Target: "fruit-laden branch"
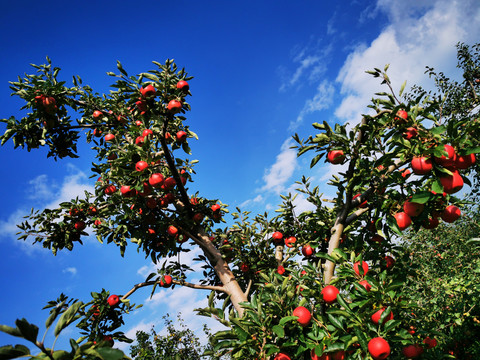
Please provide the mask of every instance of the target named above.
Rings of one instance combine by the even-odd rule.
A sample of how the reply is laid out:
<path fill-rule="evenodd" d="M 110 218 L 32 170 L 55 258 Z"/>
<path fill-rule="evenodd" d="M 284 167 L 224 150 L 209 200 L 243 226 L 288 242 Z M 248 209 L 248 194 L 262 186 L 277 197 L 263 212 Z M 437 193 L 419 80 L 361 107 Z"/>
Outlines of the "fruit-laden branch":
<path fill-rule="evenodd" d="M 339 245 L 341 237 L 346 226 L 346 220 L 350 210 L 353 205 L 360 204 L 368 198 L 373 191 L 373 187 L 371 187 L 358 197 L 352 201 L 352 186 L 347 186 L 346 195 L 346 200 L 336 219 L 335 224 L 331 230 L 331 235 L 328 248 L 328 254 L 331 255 L 335 249 L 337 249 Z M 356 162 L 359 157 L 358 149 L 359 145 L 363 143 L 365 134 L 363 130 L 369 121 L 381 116 L 386 113 L 390 113 L 390 110 L 382 110 L 372 116 L 363 117 L 360 125 L 358 129 L 356 148 L 350 161 L 348 169 L 345 178 L 348 184 L 350 185 L 352 179 L 354 175 Z M 325 264 L 324 278 L 324 282 L 327 286 L 333 278 L 335 266 L 333 262 L 327 260 Z"/>
<path fill-rule="evenodd" d="M 221 292 L 226 292 L 224 287 L 222 286 L 205 285 L 195 284 L 184 281 L 172 280 L 172 283 L 178 285 L 192 288 L 196 289 L 211 290 Z M 156 285 L 161 285 L 161 280 L 159 281 L 149 281 L 137 284 L 130 290 L 124 295 L 121 298 L 121 300 L 126 300 L 134 293 L 139 289 L 144 287 Z"/>

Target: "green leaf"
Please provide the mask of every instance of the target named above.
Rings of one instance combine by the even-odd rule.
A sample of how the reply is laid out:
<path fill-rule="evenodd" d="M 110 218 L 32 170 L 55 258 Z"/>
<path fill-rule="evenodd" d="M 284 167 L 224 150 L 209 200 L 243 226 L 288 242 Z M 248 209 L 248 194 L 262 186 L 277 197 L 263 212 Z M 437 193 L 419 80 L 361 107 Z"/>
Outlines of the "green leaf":
<path fill-rule="evenodd" d="M 403 93 L 407 82 L 406 83 L 406 79 L 401 86 L 399 93 L 399 96 L 402 96 Z"/>
<path fill-rule="evenodd" d="M 350 312 L 352 311 L 348 303 L 347 304 L 343 298 L 340 293 L 337 296 L 337 300 L 340 306 L 344 308 L 348 311 Z"/>
<path fill-rule="evenodd" d="M 424 191 L 422 192 L 415 193 L 410 201 L 415 203 L 424 204 L 428 202 L 433 196 L 432 192 Z"/>
<path fill-rule="evenodd" d="M 283 317 L 279 322 L 279 325 L 283 326 L 284 325 L 288 322 L 295 320 L 299 319 L 298 318 L 297 316 L 285 316 L 287 317 Z"/>
<path fill-rule="evenodd" d="M 434 135 L 439 135 L 445 132 L 446 131 L 446 127 L 444 125 L 440 125 L 442 126 L 435 127 L 430 130 Z M 442 147 L 443 149 L 443 146 Z"/>
<path fill-rule="evenodd" d="M 433 184 L 432 187 L 432 191 L 433 191 L 440 194 L 443 193 L 444 190 L 442 185 L 440 181 L 437 179 L 436 179 Z"/>
<path fill-rule="evenodd" d="M 30 351 L 26 346 L 22 345 L 15 345 L 15 348 L 11 345 L 8 345 L 0 347 L 0 360 L 14 359 L 22 356 L 29 355 Z"/>
<path fill-rule="evenodd" d="M 34 343 L 36 342 L 37 337 L 39 329 L 36 325 L 32 324 L 30 324 L 27 320 L 23 318 L 24 319 L 17 319 L 16 322 L 17 327 L 20 331 L 25 339 Z"/>
<path fill-rule="evenodd" d="M 63 301 L 57 305 L 56 306 L 51 312 L 50 316 L 47 318 L 46 323 L 46 328 L 48 329 L 52 324 L 55 320 L 62 310 L 66 302 L 66 300 Z"/>
<path fill-rule="evenodd" d="M 120 62 L 120 61 L 117 60 L 117 67 L 118 69 L 123 75 L 128 76 L 127 72 L 124 70 Z"/>
<path fill-rule="evenodd" d="M 18 337 L 23 337 L 22 334 L 18 328 L 14 328 L 6 325 L 0 325 L 0 331 L 1 331 L 10 335 Z"/>
<path fill-rule="evenodd" d="M 57 323 L 54 332 L 54 336 L 58 336 L 61 331 L 71 323 L 77 319 L 78 318 L 76 315 L 79 309 L 83 304 L 84 303 L 80 301 L 72 304 L 62 315 L 59 319 Z"/>
<path fill-rule="evenodd" d="M 70 359 L 72 358 L 72 354 L 69 353 L 69 352 L 62 350 L 57 350 L 52 354 L 54 359 L 57 360 L 65 360 Z"/>
<path fill-rule="evenodd" d="M 96 351 L 100 356 L 103 360 L 118 360 L 122 359 L 125 355 L 121 350 L 108 347 L 104 347 L 100 348 L 97 348 Z"/>
<path fill-rule="evenodd" d="M 343 326 L 342 321 L 330 314 L 327 314 L 328 318 L 332 325 L 334 325 L 336 328 L 341 329 L 343 330 Z M 340 295 L 339 293 L 337 296 L 337 300 L 340 296 Z"/>
<path fill-rule="evenodd" d="M 283 338 L 285 335 L 284 328 L 282 326 L 278 325 L 274 325 L 272 328 L 272 330 L 278 337 Z"/>

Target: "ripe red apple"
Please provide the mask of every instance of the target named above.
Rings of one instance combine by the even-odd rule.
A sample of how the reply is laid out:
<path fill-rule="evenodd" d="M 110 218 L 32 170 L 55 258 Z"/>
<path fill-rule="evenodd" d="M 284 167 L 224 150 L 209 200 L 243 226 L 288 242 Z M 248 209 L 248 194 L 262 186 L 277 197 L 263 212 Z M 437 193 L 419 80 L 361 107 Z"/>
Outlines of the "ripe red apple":
<path fill-rule="evenodd" d="M 418 157 L 414 157 L 411 162 L 412 169 L 415 174 L 419 175 L 423 175 L 427 174 L 431 172 L 433 168 L 433 163 L 431 158 L 428 158 L 424 156 L 420 156 Z"/>
<path fill-rule="evenodd" d="M 160 187 L 164 182 L 164 178 L 163 174 L 159 173 L 154 173 L 149 177 L 149 181 L 148 181 L 151 186 L 155 188 Z"/>
<path fill-rule="evenodd" d="M 136 171 L 140 172 L 146 169 L 147 167 L 148 169 L 148 163 L 144 161 L 138 161 L 135 166 Z"/>
<path fill-rule="evenodd" d="M 178 131 L 176 134 L 176 138 L 177 142 L 182 143 L 186 141 L 187 137 L 187 133 L 184 131 Z"/>
<path fill-rule="evenodd" d="M 405 123 L 408 117 L 408 112 L 402 109 L 403 110 L 398 110 L 395 119 L 398 123 Z"/>
<path fill-rule="evenodd" d="M 96 219 L 94 222 L 94 226 L 100 226 L 101 224 L 101 220 L 100 219 Z"/>
<path fill-rule="evenodd" d="M 383 360 L 387 358 L 390 354 L 391 350 L 390 346 L 386 340 L 380 337 L 376 337 L 376 338 L 371 339 L 368 344 L 368 350 L 370 354 L 373 358 L 375 360 Z"/>
<path fill-rule="evenodd" d="M 86 225 L 84 221 L 77 221 L 74 226 L 77 231 L 83 231 L 86 227 Z"/>
<path fill-rule="evenodd" d="M 403 137 L 407 140 L 409 140 L 415 137 L 417 137 L 418 133 L 418 131 L 417 129 L 413 127 L 410 127 L 406 129 L 403 135 Z"/>
<path fill-rule="evenodd" d="M 391 256 L 387 255 L 388 256 L 385 256 L 386 268 L 389 269 L 393 267 L 395 263 L 395 259 Z"/>
<path fill-rule="evenodd" d="M 445 222 L 452 223 L 457 220 L 461 216 L 461 212 L 459 208 L 454 205 L 450 205 L 445 208 L 445 209 L 442 214 L 442 218 Z"/>
<path fill-rule="evenodd" d="M 404 212 L 399 212 L 394 215 L 397 225 L 401 231 L 405 230 L 407 228 L 411 225 L 412 222 L 410 216 L 408 215 Z"/>
<path fill-rule="evenodd" d="M 106 135 L 105 136 L 105 141 L 109 142 L 114 140 L 115 139 L 115 135 L 110 133 Z"/>
<path fill-rule="evenodd" d="M 247 264 L 243 263 L 242 263 L 240 267 L 240 270 L 245 273 L 249 271 L 249 266 Z"/>
<path fill-rule="evenodd" d="M 203 221 L 204 217 L 205 216 L 201 213 L 195 213 L 193 217 L 193 221 L 197 224 L 201 223 Z"/>
<path fill-rule="evenodd" d="M 169 288 L 171 286 L 173 278 L 169 275 L 164 275 L 162 279 L 160 281 L 160 286 L 162 287 Z"/>
<path fill-rule="evenodd" d="M 323 297 L 323 299 L 327 304 L 331 304 L 335 302 L 337 299 L 337 295 L 339 294 L 339 290 L 334 286 L 332 285 L 328 285 L 322 289 L 321 293 Z"/>
<path fill-rule="evenodd" d="M 285 239 L 285 246 L 290 247 L 288 248 L 292 248 L 297 240 L 294 236 L 291 236 Z"/>
<path fill-rule="evenodd" d="M 177 84 L 177 89 L 181 90 L 185 93 L 189 91 L 189 85 L 186 81 L 182 80 L 180 80 Z"/>
<path fill-rule="evenodd" d="M 112 294 L 114 295 L 110 295 L 110 296 L 107 300 L 108 305 L 112 307 L 114 307 L 120 303 L 120 298 L 116 295 Z"/>
<path fill-rule="evenodd" d="M 101 111 L 97 110 L 96 109 L 93 113 L 93 119 L 98 120 L 102 118 L 103 117 L 103 113 Z"/>
<path fill-rule="evenodd" d="M 277 273 L 281 275 L 282 275 L 286 272 L 285 268 L 281 265 L 280 264 L 277 268 Z"/>
<path fill-rule="evenodd" d="M 291 360 L 291 359 L 287 354 L 283 353 L 279 353 L 275 356 L 274 360 Z"/>
<path fill-rule="evenodd" d="M 357 205 L 357 207 L 364 208 L 367 206 L 367 200 L 366 200 L 359 205 Z M 355 194 L 357 195 L 353 196 L 352 201 L 353 202 L 356 198 L 361 196 L 361 194 Z"/>
<path fill-rule="evenodd" d="M 401 176 L 406 179 L 411 175 L 411 171 L 408 169 L 406 169 L 402 171 Z"/>
<path fill-rule="evenodd" d="M 423 224 L 423 227 L 426 229 L 432 229 L 436 228 L 439 224 L 439 221 L 437 217 L 435 216 L 431 216 L 433 217 L 429 217 Z"/>
<path fill-rule="evenodd" d="M 439 179 L 443 187 L 444 191 L 448 194 L 452 194 L 457 192 L 461 190 L 464 184 L 464 183 L 463 179 L 458 170 L 454 170 L 451 175 L 446 174 L 442 175 Z"/>
<path fill-rule="evenodd" d="M 343 162 L 345 158 L 345 156 L 343 150 L 332 150 L 328 152 L 327 157 L 328 162 L 332 163 L 333 164 L 339 164 Z"/>
<path fill-rule="evenodd" d="M 420 356 L 423 352 L 423 347 L 418 344 L 414 344 L 406 346 L 405 346 L 402 350 L 403 355 L 408 358 L 416 358 Z"/>
<path fill-rule="evenodd" d="M 145 138 L 149 136 L 151 136 L 149 137 L 153 136 L 153 131 L 149 129 L 144 129 L 142 133 L 142 136 Z"/>
<path fill-rule="evenodd" d="M 174 188 L 176 184 L 175 179 L 173 177 L 169 177 L 164 180 L 163 186 L 166 190 L 170 190 Z"/>
<path fill-rule="evenodd" d="M 298 306 L 300 307 L 295 308 L 293 312 L 293 316 L 297 316 L 300 317 L 296 320 L 300 323 L 300 325 L 304 327 L 309 325 L 311 321 L 312 316 L 309 310 L 302 306 Z"/>
<path fill-rule="evenodd" d="M 101 137 L 102 135 L 102 131 L 100 130 L 101 129 L 95 128 L 93 132 L 93 135 L 96 137 Z"/>
<path fill-rule="evenodd" d="M 450 167 L 454 165 L 456 156 L 454 148 L 450 145 L 446 144 L 443 146 L 443 150 L 448 154 L 447 156 L 443 155 L 440 157 L 434 157 L 435 162 L 440 165 L 446 167 Z"/>
<path fill-rule="evenodd" d="M 139 136 L 135 139 L 135 143 L 136 145 L 141 147 L 142 146 L 143 146 L 145 139 L 143 136 Z"/>
<path fill-rule="evenodd" d="M 129 185 L 123 185 L 122 187 L 121 185 L 120 191 L 122 195 L 122 196 L 127 197 L 134 197 L 132 196 L 136 195 L 136 190 L 131 188 Z"/>
<path fill-rule="evenodd" d="M 384 307 L 376 312 L 371 316 L 371 319 L 374 324 L 378 325 L 380 321 L 380 318 L 383 313 L 386 309 Z M 384 323 L 390 320 L 393 320 L 394 316 L 393 317 L 393 312 L 390 312 L 390 314 L 386 316 L 386 317 L 383 322 Z"/>
<path fill-rule="evenodd" d="M 144 115 L 146 113 L 147 109 L 147 105 L 145 101 L 141 100 L 140 100 L 135 103 L 137 107 L 141 114 L 142 115 Z"/>
<path fill-rule="evenodd" d="M 455 158 L 455 164 L 454 164 L 457 169 L 466 169 L 475 164 L 476 160 L 475 154 L 471 153 L 473 154 L 468 155 L 464 155 L 458 156 Z"/>
<path fill-rule="evenodd" d="M 427 347 L 427 349 L 430 349 L 437 346 L 437 339 L 428 337 L 423 340 L 423 343 L 425 343 Z"/>
<path fill-rule="evenodd" d="M 221 206 L 219 204 L 215 204 L 211 206 L 211 210 L 214 212 L 216 212 L 220 210 L 221 208 Z"/>
<path fill-rule="evenodd" d="M 358 283 L 361 285 L 365 288 L 368 293 L 370 291 L 372 287 L 368 282 L 367 280 L 362 280 Z"/>
<path fill-rule="evenodd" d="M 422 212 L 424 208 L 424 204 L 417 203 L 409 201 L 405 201 L 404 205 L 403 206 L 404 211 L 408 216 L 412 217 L 419 216 Z"/>
<path fill-rule="evenodd" d="M 368 263 L 367 263 L 364 261 L 361 263 L 358 261 L 354 263 L 353 267 L 354 271 L 357 275 L 358 276 L 365 276 L 367 273 L 369 269 Z M 360 275 L 360 271 L 359 266 L 361 266 L 363 273 L 364 274 Z"/>
<path fill-rule="evenodd" d="M 308 244 L 302 247 L 302 253 L 305 257 L 309 257 L 313 255 L 314 253 L 314 249 Z"/>
<path fill-rule="evenodd" d="M 154 86 L 150 84 L 145 87 L 141 89 L 140 90 L 141 93 L 143 97 L 147 98 L 151 98 L 155 96 L 156 92 L 156 90 Z"/>
<path fill-rule="evenodd" d="M 57 107 L 55 98 L 54 98 L 50 96 L 48 97 L 43 97 L 43 106 L 46 112 L 51 115 L 55 114 L 55 113 L 58 109 Z"/>
<path fill-rule="evenodd" d="M 175 226 L 171 225 L 167 228 L 167 233 L 171 236 L 176 236 L 178 234 L 178 230 Z"/>
<path fill-rule="evenodd" d="M 182 103 L 179 101 L 174 99 L 169 102 L 167 106 L 167 110 L 172 114 L 175 114 L 180 112 L 182 108 Z"/>
<path fill-rule="evenodd" d="M 281 232 L 277 231 L 272 234 L 272 239 L 275 244 L 279 244 L 281 243 L 283 238 L 283 234 Z"/>
<path fill-rule="evenodd" d="M 334 352 L 331 357 L 332 360 L 344 360 L 345 358 L 345 351 L 341 350 Z M 325 360 L 330 360 L 327 358 L 325 358 Z"/>
<path fill-rule="evenodd" d="M 106 195 L 111 195 L 115 193 L 117 189 L 116 189 L 115 185 L 108 185 L 105 189 L 104 191 Z"/>

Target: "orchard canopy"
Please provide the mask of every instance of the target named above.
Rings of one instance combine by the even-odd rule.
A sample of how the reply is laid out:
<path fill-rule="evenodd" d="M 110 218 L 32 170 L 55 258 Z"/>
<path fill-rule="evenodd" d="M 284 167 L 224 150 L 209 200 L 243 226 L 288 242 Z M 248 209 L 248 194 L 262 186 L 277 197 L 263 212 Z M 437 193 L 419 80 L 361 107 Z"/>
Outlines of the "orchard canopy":
<path fill-rule="evenodd" d="M 58 337 L 67 326 L 76 324 L 82 337 L 70 340 L 71 349 L 59 350 L 42 342 L 38 327 L 21 318 L 14 327 L 2 324 L 0 330 L 31 342 L 40 353 L 34 356 L 25 345 L 0 347 L 0 358 L 32 357 L 40 359 L 119 359 L 127 356 L 111 345 L 116 341 L 129 341 L 121 330 L 124 315 L 135 308 L 128 296 L 146 286 L 152 293 L 159 287 L 185 286 L 211 291 L 208 307 L 196 310 L 202 315 L 214 317 L 228 328 L 213 335 L 210 356 L 226 355 L 235 359 L 399 359 L 421 357 L 433 359 L 456 356 L 447 350 L 451 340 L 432 322 L 416 318 L 418 303 L 404 288 L 414 275 L 410 263 L 414 253 L 407 253 L 397 240 L 403 235 L 433 230 L 438 226 L 455 226 L 469 200 L 459 194 L 479 192 L 477 155 L 480 151 L 480 117 L 478 113 L 480 81 L 480 45 L 458 44 L 458 65 L 464 76 L 458 82 L 428 67 L 427 72 L 435 86 L 435 92 L 415 87 L 405 93 L 405 86 L 391 85 L 386 68 L 367 71 L 384 85 L 385 92 L 374 94 L 370 104 L 365 104 L 365 115 L 354 124 L 313 123 L 314 134 L 305 139 L 293 135 L 299 155 L 311 156 L 311 167 L 325 160 L 340 169 L 327 185 L 337 188 L 334 200 L 322 199 L 322 184 L 314 184 L 304 176 L 297 184 L 315 210 L 296 213 L 293 194 L 284 195 L 274 217 L 266 214 L 253 216 L 236 208 L 227 220 L 228 207 L 217 199 L 209 199 L 188 190 L 196 176 L 189 143 L 198 138 L 187 120 L 189 97 L 195 93 L 193 79 L 170 59 L 164 63 L 154 62 L 155 69 L 132 77 L 118 61 L 116 72 L 111 72 L 114 91 L 101 95 L 75 75 L 71 86 L 59 79 L 60 69 L 50 63 L 34 67 L 37 71 L 10 83 L 13 94 L 25 100 L 25 117 L 3 119 L 6 129 L 0 140 L 28 150 L 46 146 L 51 161 L 77 156 L 77 142 L 88 141 L 96 155 L 91 174 L 96 181 L 94 193 L 61 204 L 55 209 L 34 210 L 19 227 L 19 240 L 29 238 L 54 252 L 74 250 L 88 235 L 118 247 L 123 257 L 127 245 L 136 247 L 159 267 L 140 284 L 125 284 L 124 293 L 92 292 L 91 300 L 72 299 L 64 295 L 48 303 L 49 314 L 44 327 Z M 202 263 L 205 277 L 198 284 L 186 281 L 191 268 L 180 261 L 165 260 L 199 246 L 204 253 L 195 260 Z"/>

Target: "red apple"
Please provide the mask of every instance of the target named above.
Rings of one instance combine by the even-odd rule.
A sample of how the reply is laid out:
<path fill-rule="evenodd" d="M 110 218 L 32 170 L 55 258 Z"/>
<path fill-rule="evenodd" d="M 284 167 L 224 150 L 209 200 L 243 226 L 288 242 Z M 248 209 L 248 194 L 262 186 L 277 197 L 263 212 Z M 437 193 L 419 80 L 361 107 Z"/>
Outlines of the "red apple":
<path fill-rule="evenodd" d="M 364 208 L 367 206 L 367 200 L 366 200 L 361 203 L 362 204 L 357 205 L 357 207 Z M 357 195 L 353 196 L 352 201 L 353 202 L 356 198 L 361 196 L 361 194 L 355 194 Z"/>
<path fill-rule="evenodd" d="M 285 246 L 290 247 L 288 248 L 292 248 L 294 245 L 297 239 L 293 236 L 291 236 L 285 239 Z"/>
<path fill-rule="evenodd" d="M 140 120 L 136 120 L 135 123 L 136 126 L 143 126 L 143 122 Z"/>
<path fill-rule="evenodd" d="M 164 274 L 163 279 L 160 280 L 160 286 L 167 288 L 171 286 L 173 278 L 169 275 L 165 275 Z"/>
<path fill-rule="evenodd" d="M 103 117 L 103 113 L 101 111 L 97 110 L 96 109 L 93 113 L 93 119 L 98 120 L 102 118 Z"/>
<path fill-rule="evenodd" d="M 94 222 L 94 226 L 100 226 L 102 223 L 100 219 L 96 219 Z"/>
<path fill-rule="evenodd" d="M 176 236 L 178 234 L 178 230 L 175 226 L 171 225 L 167 228 L 167 233 L 171 236 Z"/>
<path fill-rule="evenodd" d="M 166 190 L 170 190 L 174 188 L 176 184 L 175 179 L 173 177 L 169 177 L 164 180 L 163 186 Z"/>
<path fill-rule="evenodd" d="M 193 217 L 193 221 L 197 224 L 201 223 L 203 221 L 204 217 L 205 216 L 201 213 L 195 213 Z"/>
<path fill-rule="evenodd" d="M 43 106 L 46 112 L 51 115 L 55 114 L 55 113 L 58 109 L 57 107 L 55 98 L 54 98 L 50 96 L 48 97 L 43 97 Z"/>
<path fill-rule="evenodd" d="M 417 136 L 418 135 L 418 131 L 417 129 L 413 127 L 410 127 L 406 129 L 403 135 L 403 137 L 407 140 L 409 140 Z"/>
<path fill-rule="evenodd" d="M 446 207 L 441 216 L 443 221 L 450 223 L 452 223 L 457 220 L 461 216 L 461 212 L 459 208 L 454 205 L 450 205 Z"/>
<path fill-rule="evenodd" d="M 339 164 L 343 162 L 345 158 L 345 156 L 343 150 L 332 150 L 328 152 L 327 157 L 328 162 L 332 163 L 333 164 Z"/>
<path fill-rule="evenodd" d="M 313 255 L 314 254 L 314 250 L 311 246 L 307 244 L 308 245 L 303 246 L 302 249 L 302 253 L 305 257 L 309 257 Z"/>
<path fill-rule="evenodd" d="M 221 206 L 219 204 L 215 204 L 211 206 L 211 210 L 214 212 L 216 212 L 220 210 L 221 208 Z"/>
<path fill-rule="evenodd" d="M 274 360 L 291 360 L 291 359 L 287 354 L 283 353 L 278 353 L 274 358 Z"/>
<path fill-rule="evenodd" d="M 452 194 L 457 192 L 461 190 L 464 184 L 464 183 L 463 179 L 458 170 L 453 170 L 452 175 L 444 174 L 439 178 L 444 190 L 447 194 Z"/>
<path fill-rule="evenodd" d="M 147 167 L 148 169 L 148 163 L 144 161 L 138 161 L 135 166 L 136 171 L 140 172 L 146 169 Z"/>
<path fill-rule="evenodd" d="M 150 84 L 145 87 L 141 89 L 140 90 L 141 93 L 143 97 L 147 98 L 151 98 L 155 96 L 156 92 L 156 90 L 154 86 Z"/>
<path fill-rule="evenodd" d="M 443 146 L 443 150 L 447 153 L 447 156 L 443 155 L 440 157 L 434 157 L 435 162 L 440 165 L 446 167 L 450 167 L 454 165 L 456 156 L 454 148 L 450 145 L 446 144 Z"/>
<path fill-rule="evenodd" d="M 400 230 L 402 231 L 409 227 L 410 226 L 412 222 L 410 216 L 408 215 L 404 212 L 399 212 L 394 215 L 396 222 Z"/>
<path fill-rule="evenodd" d="M 420 157 L 414 157 L 411 162 L 412 169 L 415 174 L 419 175 L 423 175 L 427 174 L 431 172 L 433 168 L 433 163 L 431 158 L 429 158 L 422 156 L 418 156 Z"/>
<path fill-rule="evenodd" d="M 182 108 L 182 103 L 179 101 L 174 99 L 169 102 L 167 106 L 167 110 L 172 114 L 175 114 L 180 112 Z"/>
<path fill-rule="evenodd" d="M 77 221 L 74 226 L 77 231 L 83 231 L 86 227 L 86 225 L 84 221 Z"/>
<path fill-rule="evenodd" d="M 153 131 L 149 129 L 144 129 L 142 133 L 142 136 L 145 138 L 149 136 L 151 137 L 153 135 Z"/>
<path fill-rule="evenodd" d="M 143 146 L 145 139 L 143 136 L 138 136 L 135 140 L 135 144 L 138 146 Z"/>
<path fill-rule="evenodd" d="M 245 273 L 249 271 L 249 266 L 247 264 L 243 263 L 242 263 L 240 267 L 240 270 Z"/>
<path fill-rule="evenodd" d="M 277 268 L 277 273 L 281 275 L 282 275 L 286 272 L 285 268 L 281 265 L 280 264 Z"/>
<path fill-rule="evenodd" d="M 387 255 L 388 256 L 385 256 L 386 268 L 389 269 L 393 267 L 395 263 L 395 259 L 391 256 Z"/>
<path fill-rule="evenodd" d="M 181 80 L 176 84 L 177 89 L 181 90 L 185 93 L 189 91 L 189 85 L 186 81 L 182 80 Z"/>
<path fill-rule="evenodd" d="M 395 119 L 397 122 L 401 124 L 406 122 L 408 115 L 407 111 L 403 110 L 398 110 Z"/>
<path fill-rule="evenodd" d="M 145 101 L 141 100 L 140 100 L 135 103 L 137 107 L 141 114 L 142 115 L 144 115 L 146 113 L 147 109 L 147 105 Z"/>
<path fill-rule="evenodd" d="M 136 195 L 136 190 L 131 188 L 129 185 L 123 185 L 122 187 L 121 185 L 120 191 L 122 195 L 122 196 L 127 197 L 131 197 Z"/>
<path fill-rule="evenodd" d="M 371 317 L 372 322 L 377 325 L 379 324 L 381 315 L 382 315 L 385 310 L 385 308 L 382 308 L 373 314 Z M 389 320 L 393 320 L 394 317 L 392 312 L 390 312 L 390 314 L 386 316 L 383 322 L 384 323 L 388 321 Z"/>
<path fill-rule="evenodd" d="M 403 206 L 404 211 L 408 216 L 412 217 L 419 216 L 422 212 L 424 208 L 424 204 L 417 203 L 408 201 L 406 201 Z"/>
<path fill-rule="evenodd" d="M 426 229 L 432 229 L 436 228 L 439 224 L 439 222 L 438 218 L 435 216 L 431 217 L 430 217 L 423 223 L 423 227 Z"/>
<path fill-rule="evenodd" d="M 109 142 L 114 140 L 115 139 L 115 135 L 110 133 L 106 135 L 105 136 L 105 141 Z"/>
<path fill-rule="evenodd" d="M 331 359 L 334 360 L 344 360 L 345 358 L 345 351 L 341 350 L 339 350 L 332 354 Z M 328 358 L 325 358 L 325 360 L 328 360 Z"/>
<path fill-rule="evenodd" d="M 423 352 L 424 351 L 422 347 L 418 344 L 414 344 L 404 347 L 402 350 L 403 355 L 408 358 L 416 358 L 420 356 Z"/>
<path fill-rule="evenodd" d="M 354 263 L 353 267 L 354 271 L 357 275 L 358 276 L 360 276 L 360 272 L 359 266 L 361 266 L 362 270 L 363 270 L 363 274 L 361 276 L 365 276 L 367 273 L 369 269 L 368 263 L 367 263 L 364 261 L 360 264 L 360 262 L 358 261 Z"/>
<path fill-rule="evenodd" d="M 323 299 L 327 304 L 331 304 L 335 302 L 337 299 L 337 295 L 339 294 L 339 290 L 334 286 L 332 285 L 328 285 L 322 289 L 321 293 L 323 297 Z"/>
<path fill-rule="evenodd" d="M 182 143 L 186 141 L 187 137 L 187 133 L 184 131 L 178 131 L 176 134 L 176 140 L 177 142 Z"/>
<path fill-rule="evenodd" d="M 407 178 L 411 175 L 411 171 L 408 169 L 406 169 L 402 171 L 401 176 L 406 179 Z"/>
<path fill-rule="evenodd" d="M 120 303 L 120 298 L 116 295 L 111 295 L 107 300 L 108 305 L 112 307 L 114 307 Z"/>
<path fill-rule="evenodd" d="M 293 312 L 293 316 L 297 316 L 300 317 L 296 320 L 300 323 L 300 325 L 304 327 L 309 325 L 310 324 L 312 315 L 308 309 L 302 306 L 298 306 L 300 307 L 295 308 Z"/>
<path fill-rule="evenodd" d="M 372 287 L 368 282 L 367 280 L 363 280 L 358 283 L 363 286 L 366 290 L 368 292 L 370 291 Z"/>
<path fill-rule="evenodd" d="M 111 195 L 115 193 L 117 189 L 116 189 L 115 185 L 108 185 L 105 189 L 104 191 L 106 195 Z"/>
<path fill-rule="evenodd" d="M 427 347 L 427 349 L 430 349 L 437 346 L 437 339 L 428 337 L 423 340 L 423 343 L 425 343 Z"/>
<path fill-rule="evenodd" d="M 281 232 L 277 231 L 272 234 L 272 239 L 275 244 L 279 244 L 281 243 L 283 238 L 283 234 Z"/>
<path fill-rule="evenodd" d="M 101 137 L 102 135 L 102 131 L 100 130 L 101 129 L 95 128 L 93 132 L 93 135 L 96 137 Z"/>
<path fill-rule="evenodd" d="M 155 188 L 160 187 L 164 182 L 164 178 L 163 174 L 159 173 L 154 173 L 149 177 L 149 181 L 148 181 L 151 186 Z"/>
<path fill-rule="evenodd" d="M 458 156 L 455 158 L 455 164 L 454 164 L 457 169 L 466 169 L 475 164 L 476 160 L 475 154 L 471 153 L 473 154 L 468 155 L 464 155 Z"/>
<path fill-rule="evenodd" d="M 380 337 L 376 337 L 376 338 L 371 339 L 368 344 L 368 350 L 370 354 L 373 358 L 375 360 L 383 360 L 387 358 L 390 354 L 391 350 L 390 346 L 386 340 Z"/>

